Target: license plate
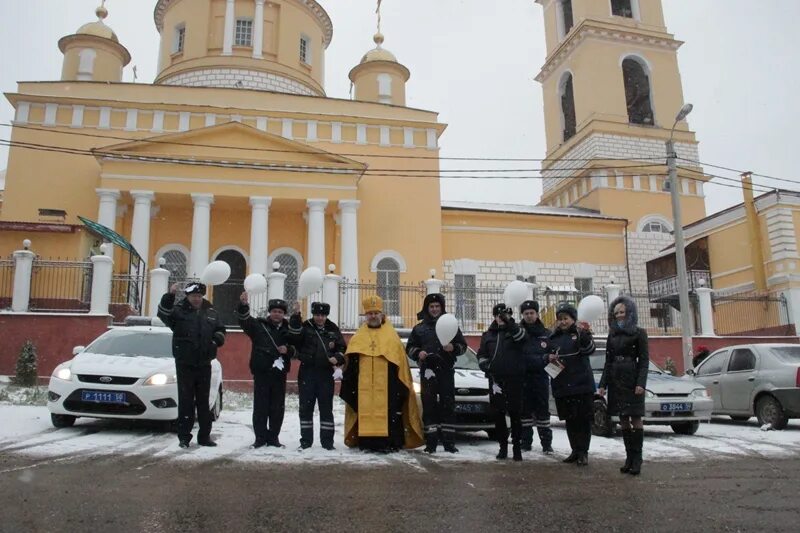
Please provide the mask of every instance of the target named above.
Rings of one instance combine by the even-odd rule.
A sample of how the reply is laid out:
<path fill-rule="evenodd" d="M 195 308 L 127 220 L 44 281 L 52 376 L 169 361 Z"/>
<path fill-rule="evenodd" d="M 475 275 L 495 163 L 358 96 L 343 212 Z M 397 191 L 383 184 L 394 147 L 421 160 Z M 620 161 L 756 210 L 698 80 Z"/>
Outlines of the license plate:
<path fill-rule="evenodd" d="M 100 403 L 121 404 L 127 404 L 126 392 L 97 391 L 85 390 L 81 392 L 81 401 Z"/>
<path fill-rule="evenodd" d="M 661 412 L 684 412 L 692 410 L 692 403 L 661 403 L 660 408 Z"/>
<path fill-rule="evenodd" d="M 465 413 L 485 413 L 488 409 L 488 404 L 484 403 L 455 403 L 455 411 Z"/>

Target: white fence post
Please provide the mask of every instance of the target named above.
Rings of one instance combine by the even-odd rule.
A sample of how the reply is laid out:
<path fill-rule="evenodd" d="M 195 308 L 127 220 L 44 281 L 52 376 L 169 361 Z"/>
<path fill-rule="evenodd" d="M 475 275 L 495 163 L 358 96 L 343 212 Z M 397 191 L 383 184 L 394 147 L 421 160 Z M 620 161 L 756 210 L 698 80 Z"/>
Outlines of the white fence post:
<path fill-rule="evenodd" d="M 705 280 L 701 279 L 698 282 L 699 287 L 695 288 L 698 298 L 698 306 L 700 315 L 701 331 L 701 335 L 706 336 L 712 336 L 715 334 L 714 329 L 714 324 L 712 302 L 712 298 L 713 290 L 705 286 L 706 284 Z"/>
<path fill-rule="evenodd" d="M 113 267 L 113 259 L 105 254 L 111 250 L 111 246 L 104 243 L 101 247 L 101 255 L 96 255 L 91 257 L 93 268 L 91 294 L 90 314 L 108 315 L 111 296 L 111 286 Z"/>
<path fill-rule="evenodd" d="M 440 293 L 444 282 L 440 280 L 434 278 L 430 278 L 425 281 L 426 291 L 426 295 L 429 294 Z"/>
<path fill-rule="evenodd" d="M 613 301 L 620 296 L 621 286 L 615 284 L 613 278 L 610 283 L 604 287 L 606 293 L 607 301 L 607 305 L 610 306 Z"/>
<path fill-rule="evenodd" d="M 23 250 L 14 251 L 13 255 L 15 264 L 14 275 L 14 282 L 11 308 L 13 312 L 27 312 L 29 308 L 31 289 L 31 283 L 32 265 L 35 254 L 29 250 L 31 244 L 31 240 L 25 239 L 23 242 Z"/>
<path fill-rule="evenodd" d="M 342 277 L 334 274 L 335 265 L 331 264 L 329 268 L 330 273 L 326 275 L 323 282 L 322 295 L 322 300 L 330 305 L 330 316 L 333 319 L 338 321 L 339 311 L 339 290 Z"/>
<path fill-rule="evenodd" d="M 268 280 L 268 299 L 284 299 L 285 289 L 285 282 L 287 275 L 277 271 L 280 266 L 279 262 L 273 262 L 273 271 L 267 276 Z"/>
<path fill-rule="evenodd" d="M 158 259 L 159 267 L 150 271 L 149 303 L 148 312 L 149 316 L 153 317 L 157 316 L 158 308 L 161 298 L 169 289 L 169 280 L 170 272 L 162 266 L 166 265 L 166 261 L 163 257 Z"/>

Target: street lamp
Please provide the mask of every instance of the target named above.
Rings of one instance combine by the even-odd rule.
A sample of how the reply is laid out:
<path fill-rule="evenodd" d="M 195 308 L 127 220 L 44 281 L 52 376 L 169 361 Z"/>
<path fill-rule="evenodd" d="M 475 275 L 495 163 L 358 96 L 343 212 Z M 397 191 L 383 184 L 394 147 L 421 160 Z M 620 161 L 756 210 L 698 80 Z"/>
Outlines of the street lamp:
<path fill-rule="evenodd" d="M 692 331 L 685 252 L 684 239 L 682 224 L 681 206 L 679 193 L 677 171 L 677 155 L 675 151 L 673 138 L 675 129 L 679 121 L 684 120 L 694 107 L 688 102 L 678 112 L 671 130 L 669 139 L 666 143 L 668 174 L 672 207 L 675 245 L 678 293 L 681 319 L 681 342 L 684 370 L 685 371 L 691 367 L 691 337 Z"/>

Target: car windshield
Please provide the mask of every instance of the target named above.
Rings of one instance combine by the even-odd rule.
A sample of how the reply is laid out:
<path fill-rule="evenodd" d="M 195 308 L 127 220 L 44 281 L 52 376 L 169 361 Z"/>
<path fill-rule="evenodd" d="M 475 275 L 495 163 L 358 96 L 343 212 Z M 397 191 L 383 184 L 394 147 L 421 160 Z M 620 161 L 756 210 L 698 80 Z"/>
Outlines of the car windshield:
<path fill-rule="evenodd" d="M 89 353 L 128 357 L 141 357 L 172 358 L 171 340 L 173 335 L 169 332 L 113 330 L 102 336 L 89 345 L 83 353 Z"/>
<path fill-rule="evenodd" d="M 459 356 L 456 361 L 454 368 L 466 370 L 480 370 L 476 353 L 473 349 L 468 347 L 465 353 Z M 408 357 L 409 364 L 411 368 L 418 368 L 418 363 Z"/>
<path fill-rule="evenodd" d="M 778 347 L 770 348 L 771 352 L 784 362 L 796 364 L 800 363 L 800 345 L 796 346 Z"/>

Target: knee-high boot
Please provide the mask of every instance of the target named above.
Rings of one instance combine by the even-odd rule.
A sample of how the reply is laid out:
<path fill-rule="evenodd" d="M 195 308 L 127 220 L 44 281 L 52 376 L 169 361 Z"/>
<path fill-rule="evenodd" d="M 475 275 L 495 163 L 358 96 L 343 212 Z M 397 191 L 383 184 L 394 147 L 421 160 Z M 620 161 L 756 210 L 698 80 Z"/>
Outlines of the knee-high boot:
<path fill-rule="evenodd" d="M 622 429 L 623 438 L 626 454 L 626 459 L 624 465 L 620 469 L 620 473 L 627 473 L 630 471 L 632 462 L 631 447 L 631 429 Z"/>
<path fill-rule="evenodd" d="M 642 463 L 643 435 L 643 429 L 639 428 L 633 428 L 631 431 L 631 466 L 628 473 L 632 475 L 640 475 Z"/>

